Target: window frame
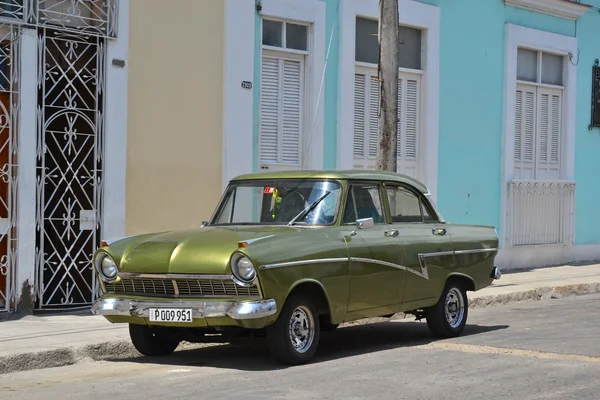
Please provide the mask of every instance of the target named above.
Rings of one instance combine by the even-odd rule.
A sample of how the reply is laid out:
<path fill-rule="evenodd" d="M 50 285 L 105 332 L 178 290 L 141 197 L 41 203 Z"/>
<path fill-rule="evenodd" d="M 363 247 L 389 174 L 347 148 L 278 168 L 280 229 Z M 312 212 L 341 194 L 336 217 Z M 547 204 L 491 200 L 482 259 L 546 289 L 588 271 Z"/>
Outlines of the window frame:
<path fill-rule="evenodd" d="M 333 221 L 327 224 L 293 225 L 296 227 L 312 228 L 321 227 L 327 227 L 336 226 L 340 217 L 340 213 L 342 206 L 342 199 L 344 195 L 344 185 L 338 179 L 322 178 L 282 178 L 270 180 L 267 178 L 262 179 L 249 179 L 230 182 L 224 192 L 214 212 L 209 221 L 209 226 L 233 226 L 237 225 L 246 226 L 286 226 L 286 224 L 266 223 L 217 223 L 218 219 L 225 208 L 231 196 L 234 196 L 232 205 L 235 204 L 235 198 L 237 195 L 237 188 L 241 186 L 254 186 L 258 187 L 266 185 L 273 185 L 274 182 L 286 181 L 307 182 L 326 182 L 336 184 L 340 193 L 336 203 Z M 232 206 L 230 213 L 230 219 L 233 215 L 235 208 Z M 232 186 L 236 186 L 236 190 L 232 191 Z"/>
<path fill-rule="evenodd" d="M 564 149 L 564 137 L 565 133 L 563 121 L 565 109 L 565 95 L 568 89 L 567 84 L 568 58 L 563 54 L 554 52 L 541 48 L 530 46 L 517 45 L 516 50 L 516 69 L 517 75 L 515 81 L 516 81 L 514 97 L 519 90 L 523 91 L 530 87 L 535 94 L 534 121 L 533 154 L 532 169 L 533 180 L 544 180 L 540 178 L 542 166 L 558 165 L 558 180 L 561 180 L 563 173 L 563 163 L 562 156 Z M 559 131 L 558 157 L 558 161 L 554 162 L 549 160 L 545 162 L 539 160 L 540 150 L 540 134 L 541 110 L 540 99 L 543 94 L 552 95 L 553 91 L 560 92 L 559 117 L 558 127 Z M 555 85 L 542 83 L 543 65 L 543 54 L 559 56 L 562 58 L 562 85 Z M 520 49 L 531 51 L 536 53 L 536 81 L 528 81 L 518 79 L 518 66 L 519 58 L 518 54 Z M 524 159 L 522 146 L 521 151 L 521 159 L 516 158 L 515 146 L 516 130 L 514 131 L 512 156 L 513 170 L 513 176 L 517 175 L 517 168 L 521 168 L 520 174 L 523 174 L 523 169 L 529 162 Z M 516 117 L 517 106 L 516 100 L 512 112 Z"/>
<path fill-rule="evenodd" d="M 389 224 L 390 219 L 388 217 L 389 212 L 386 211 L 385 199 L 383 195 L 384 191 L 382 182 L 375 180 L 365 180 L 354 179 L 346 181 L 345 189 L 341 199 L 340 199 L 343 205 L 343 208 L 340 208 L 339 217 L 340 215 L 340 226 L 350 226 L 356 224 L 356 220 L 352 222 L 344 222 L 344 217 L 348 200 L 349 195 L 353 185 L 373 185 L 377 186 L 380 198 L 380 203 L 382 211 L 383 222 L 379 222 L 374 221 L 376 226 L 385 225 Z M 359 216 L 355 214 L 356 218 Z M 353 199 L 354 202 L 354 196 Z"/>
<path fill-rule="evenodd" d="M 399 67 L 400 72 L 422 73 L 424 69 L 423 66 L 423 52 L 425 39 L 425 35 L 424 28 L 405 24 L 399 23 L 399 27 L 407 28 L 417 30 L 420 32 L 420 49 L 419 67 L 421 67 L 417 69 L 404 67 Z M 354 37 L 353 39 L 355 44 L 354 49 L 354 53 L 353 60 L 356 66 L 368 67 L 372 68 L 373 67 L 377 68 L 378 63 L 372 63 L 364 61 L 358 61 L 356 58 L 357 49 L 356 45 L 358 19 L 373 21 L 371 22 L 376 22 L 378 27 L 380 22 L 378 18 L 369 17 L 356 14 L 354 20 L 355 29 L 354 30 Z"/>
<path fill-rule="evenodd" d="M 281 18 L 270 16 L 261 17 L 260 28 L 260 42 L 262 50 L 267 50 L 297 54 L 308 56 L 311 52 L 312 44 L 311 35 L 311 24 L 307 22 L 301 21 L 290 20 L 286 18 Z M 306 27 L 306 50 L 300 50 L 286 47 L 287 41 L 286 32 L 287 32 L 286 28 L 288 23 Z M 264 25 L 262 21 L 278 22 L 282 23 L 282 46 L 280 47 L 263 44 Z"/>
<path fill-rule="evenodd" d="M 518 75 L 518 64 L 519 60 L 518 55 L 519 49 L 528 50 L 536 53 L 536 81 L 519 80 L 517 75 L 516 84 L 539 86 L 537 87 L 545 87 L 555 89 L 565 89 L 566 87 L 565 80 L 566 82 L 566 66 L 567 60 L 565 54 L 557 53 L 538 48 L 523 46 L 517 46 L 517 73 Z M 543 54 L 558 56 L 562 57 L 562 78 L 561 76 L 562 85 L 556 85 L 544 83 L 542 82 L 543 64 Z"/>
<path fill-rule="evenodd" d="M 403 182 L 384 181 L 383 186 L 383 190 L 385 194 L 385 203 L 387 218 L 390 224 L 438 224 L 442 223 L 439 218 L 439 217 L 429 202 L 425 195 L 411 185 Z M 396 188 L 401 187 L 415 195 L 419 201 L 419 206 L 421 214 L 421 221 L 411 222 L 397 222 L 393 221 L 389 199 L 387 193 L 387 188 Z M 432 221 L 425 221 L 423 211 L 424 207 L 432 218 Z"/>

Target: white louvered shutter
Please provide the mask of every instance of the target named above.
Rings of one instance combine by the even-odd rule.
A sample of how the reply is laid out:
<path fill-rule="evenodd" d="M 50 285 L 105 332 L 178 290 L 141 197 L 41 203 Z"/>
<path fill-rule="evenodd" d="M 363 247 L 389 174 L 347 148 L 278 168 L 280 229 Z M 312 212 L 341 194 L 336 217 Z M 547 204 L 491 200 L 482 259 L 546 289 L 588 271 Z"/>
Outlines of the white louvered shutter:
<path fill-rule="evenodd" d="M 263 56 L 262 62 L 261 79 L 260 122 L 260 165 L 266 165 L 294 167 L 299 167 L 301 163 L 300 153 L 301 149 L 302 115 L 303 89 L 303 61 L 286 59 L 272 56 Z"/>
<path fill-rule="evenodd" d="M 365 83 L 366 77 L 364 74 L 359 74 L 355 74 L 354 99 L 354 139 L 353 146 L 355 158 L 365 158 L 365 98 L 366 87 Z"/>
<path fill-rule="evenodd" d="M 560 159 L 561 125 L 561 100 L 562 90 L 546 88 L 538 88 L 538 114 L 537 133 L 538 137 L 537 144 L 537 154 L 536 179 L 560 179 L 560 168 L 559 163 Z"/>
<path fill-rule="evenodd" d="M 515 171 L 515 178 L 520 179 L 534 179 L 535 160 L 536 124 L 536 116 L 537 112 L 536 101 L 536 91 L 535 87 L 523 85 L 518 85 L 515 97 L 515 130 L 514 149 Z"/>
<path fill-rule="evenodd" d="M 402 158 L 402 149 L 404 148 L 403 141 L 403 135 L 402 130 L 403 132 L 402 126 L 404 122 L 403 114 L 402 110 L 403 106 L 403 100 L 405 97 L 403 94 L 405 80 L 401 76 L 398 81 L 398 96 L 397 94 L 398 101 L 397 120 L 398 118 L 397 131 L 397 158 Z"/>
<path fill-rule="evenodd" d="M 278 154 L 279 150 L 278 141 L 280 118 L 279 106 L 280 102 L 280 62 L 277 58 L 263 57 L 262 62 L 261 69 L 260 130 L 260 164 L 276 164 L 278 160 Z"/>
<path fill-rule="evenodd" d="M 290 165 L 300 165 L 300 146 L 301 124 L 301 107 L 302 95 L 301 91 L 302 81 L 301 77 L 302 73 L 302 67 L 300 61 L 287 60 L 283 60 L 282 119 L 282 155 L 281 162 Z"/>
<path fill-rule="evenodd" d="M 406 84 L 405 101 L 403 105 L 403 109 L 405 118 L 405 123 L 403 124 L 404 134 L 403 136 L 404 152 L 402 156 L 406 158 L 417 158 L 417 144 L 419 100 L 419 83 L 417 79 L 406 79 Z"/>
<path fill-rule="evenodd" d="M 368 104 L 369 114 L 368 148 L 368 156 L 371 158 L 376 158 L 377 154 L 379 123 L 378 125 L 379 119 L 380 83 L 376 74 L 369 77 L 369 100 Z"/>
<path fill-rule="evenodd" d="M 419 179 L 418 170 L 418 165 L 417 140 L 419 132 L 420 104 L 420 75 L 403 72 L 399 73 L 398 94 L 398 129 L 397 142 L 398 172 L 404 173 Z"/>

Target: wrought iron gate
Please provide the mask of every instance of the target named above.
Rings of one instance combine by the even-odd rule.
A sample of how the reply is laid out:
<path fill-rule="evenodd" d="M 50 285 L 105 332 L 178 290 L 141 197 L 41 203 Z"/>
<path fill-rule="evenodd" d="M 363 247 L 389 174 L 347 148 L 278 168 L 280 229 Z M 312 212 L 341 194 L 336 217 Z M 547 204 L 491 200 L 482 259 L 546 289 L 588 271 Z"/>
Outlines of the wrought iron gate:
<path fill-rule="evenodd" d="M 92 260 L 93 253 L 99 244 L 101 228 L 103 137 L 105 69 L 105 45 L 103 37 L 78 34 L 41 28 L 39 32 L 38 133 L 37 166 L 37 217 L 36 268 L 40 284 L 38 308 L 55 308 L 89 304 L 95 300 L 97 290 Z"/>
<path fill-rule="evenodd" d="M 18 94 L 20 73 L 19 68 L 19 55 L 18 50 L 20 29 L 17 25 L 5 24 L 0 24 L 0 311 L 7 311 L 14 306 L 14 296 L 16 288 L 16 226 L 17 209 L 16 197 L 17 181 L 16 177 L 17 161 L 17 126 L 19 106 Z"/>

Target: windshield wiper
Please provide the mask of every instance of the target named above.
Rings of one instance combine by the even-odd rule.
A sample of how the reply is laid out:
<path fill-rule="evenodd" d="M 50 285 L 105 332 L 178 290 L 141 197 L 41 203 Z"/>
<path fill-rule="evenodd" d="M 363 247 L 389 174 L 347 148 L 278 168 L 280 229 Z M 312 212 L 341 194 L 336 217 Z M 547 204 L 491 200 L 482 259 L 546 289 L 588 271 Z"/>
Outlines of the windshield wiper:
<path fill-rule="evenodd" d="M 307 207 L 303 210 L 291 220 L 288 224 L 288 226 L 292 226 L 296 221 L 298 219 L 306 215 L 312 211 L 322 200 L 328 196 L 331 192 L 328 192 L 322 196 Z"/>

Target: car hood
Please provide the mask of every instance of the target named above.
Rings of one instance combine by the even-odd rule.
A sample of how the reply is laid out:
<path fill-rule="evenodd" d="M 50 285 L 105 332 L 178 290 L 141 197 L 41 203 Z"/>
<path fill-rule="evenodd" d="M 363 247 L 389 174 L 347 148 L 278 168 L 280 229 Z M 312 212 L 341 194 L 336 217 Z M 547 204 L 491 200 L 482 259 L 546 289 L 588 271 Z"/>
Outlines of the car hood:
<path fill-rule="evenodd" d="M 193 230 L 168 232 L 132 237 L 116 243 L 110 246 L 116 252 L 121 253 L 119 265 L 120 272 L 135 273 L 158 273 L 221 274 L 230 273 L 228 266 L 230 256 L 238 247 L 238 242 L 252 239 L 267 240 L 275 235 L 290 234 L 298 231 L 298 228 L 284 226 L 280 227 L 259 227 L 220 226 L 216 227 L 206 227 Z"/>

